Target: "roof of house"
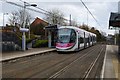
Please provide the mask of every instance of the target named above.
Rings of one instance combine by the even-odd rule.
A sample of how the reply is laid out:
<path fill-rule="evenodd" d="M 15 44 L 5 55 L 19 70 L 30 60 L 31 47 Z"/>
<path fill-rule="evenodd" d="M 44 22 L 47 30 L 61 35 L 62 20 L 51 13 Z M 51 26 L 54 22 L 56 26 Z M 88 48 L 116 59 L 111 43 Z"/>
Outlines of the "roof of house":
<path fill-rule="evenodd" d="M 44 20 L 37 17 L 31 24 L 31 26 L 35 26 L 41 23 L 42 23 L 47 26 L 48 24 L 48 22 L 44 21 Z"/>

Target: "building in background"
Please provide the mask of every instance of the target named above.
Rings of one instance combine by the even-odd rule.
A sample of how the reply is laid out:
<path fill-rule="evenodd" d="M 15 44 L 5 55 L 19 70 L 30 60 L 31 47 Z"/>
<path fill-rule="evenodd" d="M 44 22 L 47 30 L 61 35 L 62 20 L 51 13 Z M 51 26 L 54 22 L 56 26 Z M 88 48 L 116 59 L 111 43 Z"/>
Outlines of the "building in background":
<path fill-rule="evenodd" d="M 46 25 L 47 27 L 49 23 L 45 21 L 44 20 L 37 17 L 31 24 L 30 26 L 30 30 L 31 34 L 33 34 L 37 36 L 41 39 L 47 39 L 47 33 L 45 29 L 44 28 Z"/>

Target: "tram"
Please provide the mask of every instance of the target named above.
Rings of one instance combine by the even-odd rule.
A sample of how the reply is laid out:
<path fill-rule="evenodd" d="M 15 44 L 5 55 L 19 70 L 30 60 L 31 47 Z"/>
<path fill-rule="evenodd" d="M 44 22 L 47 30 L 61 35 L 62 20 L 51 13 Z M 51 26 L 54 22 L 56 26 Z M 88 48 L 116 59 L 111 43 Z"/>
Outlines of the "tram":
<path fill-rule="evenodd" d="M 85 48 L 89 47 L 95 44 L 96 42 L 96 34 L 92 33 L 82 29 L 72 26 L 61 26 L 60 28 L 59 26 L 58 33 L 58 38 L 56 43 L 56 47 L 57 51 L 66 52 L 74 51 L 78 51 Z"/>

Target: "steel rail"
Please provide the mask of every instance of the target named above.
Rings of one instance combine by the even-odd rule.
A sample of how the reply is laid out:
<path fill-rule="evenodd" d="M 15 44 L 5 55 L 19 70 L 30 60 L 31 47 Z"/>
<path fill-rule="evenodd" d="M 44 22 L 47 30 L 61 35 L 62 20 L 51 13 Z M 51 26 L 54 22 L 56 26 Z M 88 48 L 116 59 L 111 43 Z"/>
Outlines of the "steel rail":
<path fill-rule="evenodd" d="M 85 73 L 85 74 L 82 79 L 82 80 L 86 80 L 88 77 L 93 68 L 98 60 L 100 56 L 104 49 L 103 50 L 103 46 L 102 48 L 99 52 L 99 54 L 95 60 L 91 63 L 89 67 Z"/>
<path fill-rule="evenodd" d="M 94 48 L 92 49 L 82 56 L 77 57 L 76 59 L 69 64 L 65 66 L 65 67 L 61 69 L 57 72 L 48 78 L 47 80 L 50 80 L 52 78 L 56 78 L 64 71 L 75 62 L 82 58 L 83 58 L 88 55 L 90 54 L 87 54 L 93 51 L 96 51 Z"/>
<path fill-rule="evenodd" d="M 76 53 L 73 53 L 74 54 L 66 58 L 67 58 L 62 60 L 62 61 L 57 62 L 57 63 L 50 66 L 50 65 L 48 69 L 44 69 L 42 72 L 43 72 L 49 69 L 54 67 L 53 66 L 55 67 L 56 66 L 62 63 L 67 62 L 68 60 L 72 58 L 75 58 L 73 61 L 80 57 L 81 55 L 79 55 L 79 52 Z M 85 53 L 87 54 L 88 51 L 90 51 L 92 49 L 90 48 L 80 53 L 80 54 Z M 31 76 L 31 77 L 38 74 L 38 73 L 41 73 L 41 72 L 39 72 Z M 77 58 L 75 57 L 78 56 Z M 95 46 L 93 46 L 94 48 Z M 98 46 L 97 47 L 98 47 Z M 77 55 L 76 55 L 77 54 Z M 79 55 L 79 56 L 78 55 Z M 70 63 L 69 63 L 70 64 Z"/>

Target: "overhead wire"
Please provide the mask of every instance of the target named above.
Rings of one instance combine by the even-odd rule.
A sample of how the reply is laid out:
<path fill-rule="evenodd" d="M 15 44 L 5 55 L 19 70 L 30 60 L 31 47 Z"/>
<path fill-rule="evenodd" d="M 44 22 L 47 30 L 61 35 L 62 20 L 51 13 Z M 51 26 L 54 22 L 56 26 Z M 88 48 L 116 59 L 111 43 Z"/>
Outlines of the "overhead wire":
<path fill-rule="evenodd" d="M 50 12 L 39 7 L 34 7 L 38 9 L 39 9 L 39 10 L 36 10 L 31 8 L 26 8 L 26 9 L 39 13 L 47 15 L 52 14 L 54 14 Z M 83 5 L 94 19 L 99 26 L 101 26 L 97 20 L 94 16 L 89 9 L 82 0 L 80 0 Z M 17 4 L 16 3 L 5 0 L 0 0 L 3 1 L 12 5 L 19 6 L 17 7 L 22 7 L 23 8 L 25 6 Z M 29 5 L 31 4 L 22 0 L 20 0 L 18 1 L 24 2 Z M 62 17 L 60 17 L 67 21 L 69 21 L 69 20 Z M 41 10 L 43 10 L 41 11 L 38 11 Z M 43 12 L 42 11 L 43 11 L 45 11 Z"/>
<path fill-rule="evenodd" d="M 54 14 L 51 12 L 46 10 L 36 6 L 34 7 L 45 12 L 49 15 L 50 14 Z M 31 4 L 27 2 L 22 0 L 19 0 L 19 1 L 27 3 L 29 5 Z M 69 20 L 62 17 L 59 17 L 67 21 L 69 21 Z M 58 17 L 58 16 L 57 15 L 57 17 Z"/>
<path fill-rule="evenodd" d="M 9 4 L 14 5 L 19 7 L 24 8 L 24 6 L 19 4 L 13 3 L 15 2 L 10 2 L 6 0 L 1 0 Z M 41 11 L 36 10 L 31 8 L 26 8 L 26 9 L 39 13 L 43 14 L 48 15 L 48 14 Z"/>
<path fill-rule="evenodd" d="M 99 26 L 101 26 L 98 21 L 94 16 L 92 13 L 82 0 L 80 0 L 83 5 L 87 10 L 94 19 Z"/>

